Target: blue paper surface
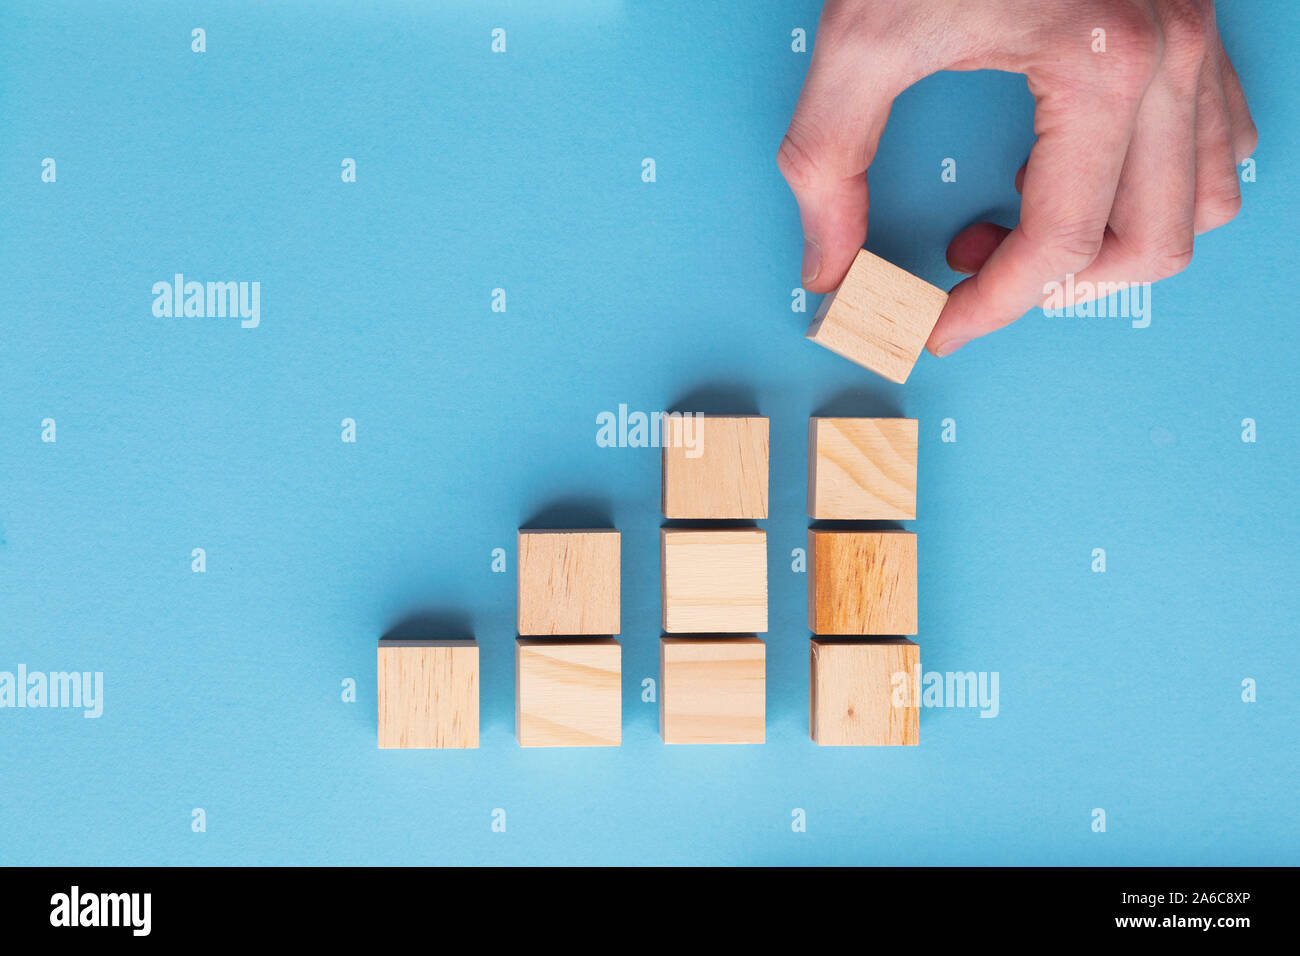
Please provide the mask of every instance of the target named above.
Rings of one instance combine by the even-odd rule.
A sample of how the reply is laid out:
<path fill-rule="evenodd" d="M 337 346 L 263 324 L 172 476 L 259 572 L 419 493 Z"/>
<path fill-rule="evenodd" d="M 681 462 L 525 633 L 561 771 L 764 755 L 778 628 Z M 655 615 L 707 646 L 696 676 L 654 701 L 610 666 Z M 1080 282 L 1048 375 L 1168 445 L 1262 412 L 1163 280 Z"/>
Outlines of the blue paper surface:
<path fill-rule="evenodd" d="M 1296 864 L 1298 431 L 1294 276 L 1298 247 L 1296 3 L 1221 4 L 1218 18 L 1262 135 L 1239 218 L 1198 240 L 1192 267 L 1153 289 L 1149 328 L 1122 318 L 1046 318 L 1039 312 L 943 361 L 924 354 L 906 386 L 895 386 L 802 339 L 817 300 L 793 312 L 801 243 L 796 207 L 774 163 L 809 57 L 791 51 L 791 30 L 816 28 L 815 3 L 320 3 L 208 3 L 199 8 L 151 2 L 5 4 L 0 15 L 0 309 L 0 671 L 102 673 L 101 716 L 70 708 L 0 708 L 0 864 L 847 863 Z M 812 413 L 905 415 L 920 420 L 918 516 L 921 659 L 925 672 L 999 674 L 997 717 L 973 707 L 925 707 L 919 748 L 819 749 L 808 739 L 806 581 L 790 564 L 805 540 L 806 420 Z M 767 744 L 748 747 L 664 747 L 641 683 L 658 671 L 658 451 L 597 445 L 597 415 L 628 409 L 754 410 L 771 418 Z M 623 532 L 624 744 L 618 749 L 521 750 L 513 736 L 514 540 L 519 525 L 558 513 L 607 518 Z M 870 249 L 946 288 L 958 280 L 942 259 L 948 238 L 975 218 L 1016 219 L 1013 177 L 1032 143 L 1032 103 L 1018 75 L 942 73 L 898 100 L 872 171 Z M 482 647 L 481 749 L 459 753 L 376 749 L 375 641 L 400 618 L 424 608 L 469 627 Z M 194 281 L 259 282 L 259 319 L 156 317 L 154 285 L 179 273 Z M 507 52 L 491 53 L 493 28 L 507 30 Z M 957 159 L 957 182 L 940 181 L 943 159 Z M 492 549 L 505 549 L 509 571 L 492 573 Z M 192 29 L 206 30 L 206 53 L 191 52 Z"/>

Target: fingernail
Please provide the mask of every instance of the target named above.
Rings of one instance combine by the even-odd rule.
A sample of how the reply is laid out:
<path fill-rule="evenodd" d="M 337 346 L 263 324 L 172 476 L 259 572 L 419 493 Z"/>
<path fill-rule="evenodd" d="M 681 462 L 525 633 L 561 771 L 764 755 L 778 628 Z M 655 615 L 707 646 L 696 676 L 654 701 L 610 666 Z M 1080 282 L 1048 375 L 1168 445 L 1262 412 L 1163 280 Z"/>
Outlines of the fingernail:
<path fill-rule="evenodd" d="M 816 279 L 820 271 L 821 265 L 821 249 L 815 238 L 805 237 L 801 271 L 802 275 L 802 280 L 805 284 Z"/>
<path fill-rule="evenodd" d="M 935 351 L 936 356 L 941 357 L 945 357 L 967 344 L 971 340 L 967 339 L 954 339 L 941 344 Z"/>

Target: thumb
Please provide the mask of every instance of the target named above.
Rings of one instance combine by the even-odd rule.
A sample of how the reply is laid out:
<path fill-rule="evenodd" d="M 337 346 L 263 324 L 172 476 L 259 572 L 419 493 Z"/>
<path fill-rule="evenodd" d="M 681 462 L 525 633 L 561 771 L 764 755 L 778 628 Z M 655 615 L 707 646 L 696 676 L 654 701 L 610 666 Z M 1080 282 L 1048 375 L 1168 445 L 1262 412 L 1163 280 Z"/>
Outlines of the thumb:
<path fill-rule="evenodd" d="M 779 149 L 776 162 L 797 200 L 805 242 L 801 273 L 802 283 L 810 292 L 825 293 L 838 286 L 866 238 L 868 218 L 867 169 L 873 159 L 892 104 L 893 92 L 863 76 L 861 58 L 840 47 L 826 50 L 818 44 L 792 120 Z"/>

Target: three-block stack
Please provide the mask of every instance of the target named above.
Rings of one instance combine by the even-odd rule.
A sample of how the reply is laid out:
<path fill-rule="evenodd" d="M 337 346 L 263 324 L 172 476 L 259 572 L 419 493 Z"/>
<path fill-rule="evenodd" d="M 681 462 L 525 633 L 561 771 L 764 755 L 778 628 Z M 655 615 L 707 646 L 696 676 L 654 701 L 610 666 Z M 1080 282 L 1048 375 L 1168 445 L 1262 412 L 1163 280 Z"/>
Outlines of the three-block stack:
<path fill-rule="evenodd" d="M 766 532 L 754 526 L 706 527 L 661 527 L 661 594 L 663 635 L 660 642 L 659 724 L 661 737 L 667 744 L 725 744 L 762 743 L 765 739 L 766 664 L 765 645 L 757 635 L 767 631 L 767 563 Z M 666 418 L 662 457 L 662 512 L 667 519 L 697 522 L 754 522 L 768 517 L 769 419 L 756 416 L 705 416 L 688 414 Z"/>
<path fill-rule="evenodd" d="M 862 530 L 859 526 L 850 530 L 811 528 L 808 533 L 808 618 L 811 632 L 809 725 L 811 738 L 819 745 L 916 745 L 919 740 L 919 713 L 916 692 L 920 679 L 919 646 L 906 637 L 917 633 L 917 545 L 915 533 L 896 529 Z M 808 516 L 818 522 L 900 521 L 915 519 L 918 436 L 916 420 L 897 418 L 814 418 L 809 423 Z"/>

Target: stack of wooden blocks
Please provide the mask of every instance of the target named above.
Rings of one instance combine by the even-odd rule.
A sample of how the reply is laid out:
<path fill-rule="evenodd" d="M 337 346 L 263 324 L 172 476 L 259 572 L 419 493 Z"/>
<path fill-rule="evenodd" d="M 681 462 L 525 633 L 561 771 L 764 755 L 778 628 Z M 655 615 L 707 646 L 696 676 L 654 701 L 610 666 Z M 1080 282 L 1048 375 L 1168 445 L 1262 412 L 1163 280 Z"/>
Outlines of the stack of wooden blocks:
<path fill-rule="evenodd" d="M 808 533 L 808 618 L 811 632 L 809 725 L 811 738 L 819 745 L 916 745 L 919 739 L 919 713 L 916 693 L 920 678 L 919 646 L 904 636 L 917 634 L 917 551 L 915 534 L 904 530 L 823 530 L 811 527 Z M 897 521 L 915 518 L 918 438 L 917 420 L 897 418 L 811 418 L 809 425 L 808 516 L 817 521 Z"/>
<path fill-rule="evenodd" d="M 617 529 L 519 530 L 517 559 L 516 736 L 523 747 L 584 746 L 618 746 L 621 742 L 621 647 L 615 637 L 620 631 L 621 539 Z M 478 746 L 479 712 L 478 646 L 473 639 L 450 641 L 380 641 L 378 653 L 379 744 L 380 748 L 472 748 Z"/>
<path fill-rule="evenodd" d="M 729 744 L 762 743 L 765 739 L 766 663 L 764 642 L 756 635 L 767 631 L 767 552 L 765 531 L 751 525 L 722 527 L 661 527 L 661 596 L 663 632 L 660 643 L 659 722 L 661 737 L 666 744 Z M 662 455 L 662 512 L 670 520 L 698 522 L 754 522 L 768 517 L 769 421 L 759 416 L 686 416 L 667 419 Z M 699 429 L 692 442 L 683 441 L 685 428 Z"/>
<path fill-rule="evenodd" d="M 518 538 L 518 573 L 516 664 L 516 737 L 522 747 L 591 746 L 618 746 L 621 742 L 621 647 L 615 637 L 620 631 L 621 534 L 612 528 L 580 530 L 520 530 Z"/>
<path fill-rule="evenodd" d="M 751 524 L 768 516 L 769 422 L 754 415 L 670 419 L 662 456 L 662 509 L 665 517 L 681 524 L 661 528 L 662 637 L 660 641 L 659 726 L 665 744 L 760 744 L 765 741 L 766 659 L 761 633 L 767 632 L 767 553 L 765 532 Z M 894 529 L 865 530 L 842 525 L 808 530 L 808 623 L 811 631 L 809 725 L 811 738 L 819 745 L 914 745 L 918 743 L 919 646 L 906 636 L 917 634 L 917 554 L 915 533 Z M 523 747 L 614 746 L 621 744 L 620 534 L 615 528 L 519 530 L 517 555 L 516 736 Z M 916 518 L 917 421 L 879 418 L 812 418 L 809 424 L 808 516 L 818 522 L 894 522 Z M 479 732 L 479 652 L 474 639 L 436 641 L 380 641 L 378 652 L 379 746 L 385 748 L 477 748 Z M 680 428 L 700 428 L 692 442 L 681 441 Z"/>

